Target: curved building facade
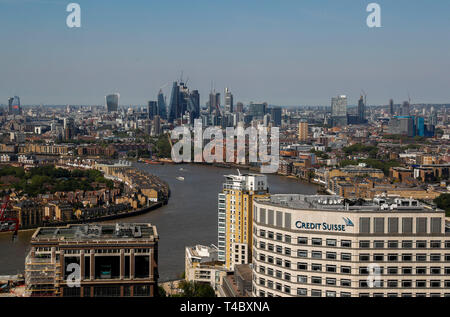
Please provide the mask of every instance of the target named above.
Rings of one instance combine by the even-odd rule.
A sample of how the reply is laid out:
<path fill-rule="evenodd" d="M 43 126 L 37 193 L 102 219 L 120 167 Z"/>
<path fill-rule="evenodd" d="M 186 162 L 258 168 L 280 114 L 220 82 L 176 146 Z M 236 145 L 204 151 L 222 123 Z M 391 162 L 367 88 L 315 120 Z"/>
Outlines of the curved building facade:
<path fill-rule="evenodd" d="M 119 94 L 111 94 L 106 96 L 105 97 L 106 107 L 108 112 L 111 112 L 118 111 L 119 100 L 120 96 Z"/>
<path fill-rule="evenodd" d="M 435 297 L 450 296 L 450 233 L 446 232 L 445 211 L 421 205 L 416 200 L 404 199 L 387 200 L 382 199 L 356 206 L 344 206 L 344 201 L 340 197 L 332 196 L 273 195 L 269 198 L 254 199 L 253 222 L 253 272 L 252 291 L 254 297 L 273 297 L 277 296 L 290 297 L 304 296 L 313 297 Z"/>

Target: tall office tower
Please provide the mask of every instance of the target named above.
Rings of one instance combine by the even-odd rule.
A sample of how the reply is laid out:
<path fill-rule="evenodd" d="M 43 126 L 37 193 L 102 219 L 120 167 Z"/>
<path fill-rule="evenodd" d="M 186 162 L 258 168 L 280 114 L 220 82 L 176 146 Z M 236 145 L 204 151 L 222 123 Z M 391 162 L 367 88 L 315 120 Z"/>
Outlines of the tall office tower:
<path fill-rule="evenodd" d="M 404 116 L 409 116 L 410 114 L 410 105 L 408 101 L 404 101 L 406 102 L 403 102 L 401 109 L 401 114 L 399 115 Z"/>
<path fill-rule="evenodd" d="M 223 190 L 218 196 L 218 249 L 219 261 L 224 262 L 226 268 L 230 270 L 234 270 L 234 265 L 241 264 L 246 264 L 250 262 L 252 252 L 253 198 L 268 196 L 267 176 L 263 175 L 249 174 L 242 175 L 226 175 L 226 180 L 223 186 Z"/>
<path fill-rule="evenodd" d="M 438 121 L 438 118 L 436 109 L 435 109 L 433 105 L 431 108 L 430 114 L 429 123 L 434 126 L 437 125 Z"/>
<path fill-rule="evenodd" d="M 149 100 L 147 109 L 148 119 L 152 120 L 156 114 L 157 116 L 158 114 L 158 105 L 157 101 L 150 101 Z"/>
<path fill-rule="evenodd" d="M 227 88 L 225 88 L 225 110 L 228 112 L 232 113 L 234 109 L 233 108 L 233 96 L 229 89 Z"/>
<path fill-rule="evenodd" d="M 120 96 L 118 93 L 114 93 L 116 94 L 112 94 L 105 96 L 106 106 L 108 112 L 113 112 L 118 111 L 119 100 Z"/>
<path fill-rule="evenodd" d="M 188 111 L 190 112 L 192 120 L 197 119 L 200 117 L 200 96 L 198 90 L 193 90 L 193 91 L 189 93 L 188 102 Z"/>
<path fill-rule="evenodd" d="M 358 123 L 361 124 L 365 123 L 365 110 L 366 106 L 365 104 L 364 97 L 362 96 L 360 96 L 360 98 L 358 102 Z"/>
<path fill-rule="evenodd" d="M 180 102 L 179 100 L 180 98 L 180 89 L 178 83 L 179 82 L 174 82 L 172 87 L 170 103 L 169 108 L 169 122 L 173 123 L 174 120 L 178 118 L 177 113 L 178 115 L 178 110 Z"/>
<path fill-rule="evenodd" d="M 22 111 L 20 103 L 20 99 L 18 96 L 14 96 L 14 97 L 8 99 L 8 110 L 9 114 L 18 115 L 19 115 L 23 112 Z"/>
<path fill-rule="evenodd" d="M 243 113 L 244 111 L 244 106 L 242 102 L 238 102 L 236 105 L 236 111 L 234 112 L 239 113 Z"/>
<path fill-rule="evenodd" d="M 274 126 L 279 127 L 281 126 L 282 115 L 282 111 L 280 107 L 272 107 L 270 110 L 271 118 L 274 125 Z"/>
<path fill-rule="evenodd" d="M 390 99 L 389 106 L 389 113 L 391 117 L 394 116 L 395 112 L 394 114 L 394 103 L 393 99 Z"/>
<path fill-rule="evenodd" d="M 220 114 L 220 93 L 216 93 L 215 91 L 211 91 L 210 95 L 209 96 L 209 113 L 215 113 Z"/>
<path fill-rule="evenodd" d="M 303 120 L 299 122 L 298 129 L 298 139 L 301 141 L 306 141 L 308 138 L 308 125 L 307 121 Z"/>
<path fill-rule="evenodd" d="M 259 242 L 254 244 L 252 264 L 252 296 L 259 297 L 440 297 L 448 296 L 449 276 L 449 236 L 445 225 L 445 210 L 436 209 L 411 198 L 382 197 L 349 207 L 341 196 L 280 194 L 253 200 L 253 240 Z M 376 271 L 382 273 L 370 276 L 373 267 L 372 263 L 376 263 Z"/>
<path fill-rule="evenodd" d="M 250 103 L 249 110 L 249 114 L 253 116 L 253 119 L 262 119 L 267 112 L 267 103 L 263 103 L 259 104 Z"/>
<path fill-rule="evenodd" d="M 182 82 L 174 82 L 173 85 L 171 97 L 170 104 L 169 122 L 174 122 L 174 120 L 181 118 L 188 112 L 191 118 L 198 118 L 200 111 L 200 99 L 198 91 L 195 90 L 191 93 L 187 86 Z"/>
<path fill-rule="evenodd" d="M 344 126 L 348 124 L 347 117 L 347 96 L 345 95 L 339 95 L 341 96 L 333 97 L 331 102 L 333 126 Z"/>
<path fill-rule="evenodd" d="M 63 124 L 64 132 L 64 139 L 67 140 L 72 140 L 75 135 L 75 128 L 74 119 L 69 117 L 65 118 L 64 119 L 64 126 Z"/>
<path fill-rule="evenodd" d="M 155 115 L 153 118 L 152 133 L 153 136 L 159 136 L 161 134 L 161 130 L 160 117 L 159 115 Z"/>
<path fill-rule="evenodd" d="M 167 120 L 167 109 L 165 99 L 163 94 L 162 89 L 160 89 L 157 97 L 158 106 L 157 104 L 158 110 L 158 114 L 162 119 Z"/>
<path fill-rule="evenodd" d="M 268 127 L 271 121 L 271 115 L 269 114 L 265 114 L 263 118 L 263 125 L 266 127 Z"/>

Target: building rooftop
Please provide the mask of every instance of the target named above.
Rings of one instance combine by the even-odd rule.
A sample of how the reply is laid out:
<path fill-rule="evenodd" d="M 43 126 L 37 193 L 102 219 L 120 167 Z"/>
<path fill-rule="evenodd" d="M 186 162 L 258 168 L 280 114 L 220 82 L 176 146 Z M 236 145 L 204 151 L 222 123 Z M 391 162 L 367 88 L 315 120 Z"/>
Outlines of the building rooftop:
<path fill-rule="evenodd" d="M 434 212 L 438 211 L 443 213 L 444 211 L 421 203 L 418 201 L 413 199 L 397 198 L 386 198 L 382 197 L 367 201 L 362 199 L 354 200 L 345 199 L 339 196 L 319 195 L 284 194 L 283 194 L 279 194 L 268 197 L 256 198 L 255 201 L 285 208 L 333 211 L 386 211 L 390 210 L 397 211 L 407 211 Z"/>
<path fill-rule="evenodd" d="M 64 227 L 42 227 L 37 229 L 32 238 L 32 241 L 48 240 L 69 241 L 108 240 L 130 240 L 153 239 L 158 239 L 156 227 L 148 223 L 132 224 L 122 224 L 116 223 L 118 224 L 84 224 L 68 225 Z"/>

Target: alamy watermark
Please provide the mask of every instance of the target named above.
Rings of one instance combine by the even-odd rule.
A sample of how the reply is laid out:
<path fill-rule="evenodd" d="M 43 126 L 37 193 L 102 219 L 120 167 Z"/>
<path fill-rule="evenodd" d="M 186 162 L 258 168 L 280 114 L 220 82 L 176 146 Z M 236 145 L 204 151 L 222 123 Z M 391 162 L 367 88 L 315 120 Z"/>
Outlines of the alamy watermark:
<path fill-rule="evenodd" d="M 231 127 L 225 128 L 225 135 L 222 128 L 214 127 L 207 127 L 204 131 L 201 119 L 194 120 L 193 137 L 191 128 L 184 126 L 178 126 L 171 131 L 171 138 L 179 141 L 173 145 L 171 155 L 173 161 L 177 163 L 186 162 L 224 163 L 224 160 L 228 163 L 244 164 L 249 163 L 260 163 L 260 173 L 274 173 L 278 171 L 279 163 L 279 128 L 274 127 L 268 128 L 264 126 L 243 128 L 239 127 L 235 128 Z"/>

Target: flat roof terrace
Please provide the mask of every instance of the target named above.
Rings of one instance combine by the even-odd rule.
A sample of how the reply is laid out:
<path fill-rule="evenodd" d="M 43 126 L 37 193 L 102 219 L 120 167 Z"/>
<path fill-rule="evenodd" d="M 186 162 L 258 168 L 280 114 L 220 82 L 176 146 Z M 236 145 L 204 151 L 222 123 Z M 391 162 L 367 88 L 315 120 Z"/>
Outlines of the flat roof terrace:
<path fill-rule="evenodd" d="M 120 240 L 127 241 L 133 240 L 137 241 L 142 240 L 157 240 L 158 238 L 156 227 L 148 223 L 130 224 L 126 223 L 122 224 L 116 223 L 118 224 L 72 224 L 62 227 L 41 227 L 36 230 L 32 237 L 32 241 L 52 240 L 63 241 L 77 241 L 102 240 L 107 241 L 112 240 L 116 241 Z"/>

